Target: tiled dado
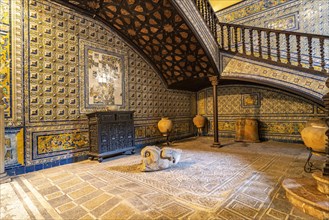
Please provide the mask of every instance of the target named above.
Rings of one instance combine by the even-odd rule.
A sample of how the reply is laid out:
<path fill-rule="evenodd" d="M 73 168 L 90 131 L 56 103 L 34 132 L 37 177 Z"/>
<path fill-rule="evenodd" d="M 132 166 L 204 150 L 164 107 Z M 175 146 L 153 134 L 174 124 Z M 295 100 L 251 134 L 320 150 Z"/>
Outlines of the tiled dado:
<path fill-rule="evenodd" d="M 162 136 L 159 130 L 157 125 L 159 120 L 149 119 L 151 120 L 143 121 L 138 121 L 140 120 L 135 121 L 135 142 L 137 146 L 144 146 L 147 144 L 151 144 L 163 142 L 167 139 L 166 138 Z M 186 137 L 192 136 L 194 132 L 194 126 L 192 122 L 192 118 L 190 116 L 189 118 L 173 119 L 171 119 L 173 123 L 173 128 L 169 138 L 172 140 L 180 139 Z"/>
<path fill-rule="evenodd" d="M 75 156 L 73 157 L 56 160 L 50 162 L 46 162 L 37 164 L 28 165 L 24 166 L 20 165 L 12 166 L 6 168 L 6 171 L 8 175 L 13 176 L 22 174 L 36 171 L 50 168 L 62 165 L 68 164 L 85 160 L 88 158 L 87 155 L 81 155 L 79 156 Z"/>
<path fill-rule="evenodd" d="M 295 141 L 301 141 L 300 133 L 307 121 L 313 118 L 320 118 L 325 116 L 324 108 L 315 103 L 297 96 L 290 94 L 281 91 L 260 86 L 227 85 L 218 88 L 218 125 L 220 135 L 224 137 L 235 137 L 235 132 L 236 120 L 240 118 L 254 118 L 258 120 L 260 137 L 262 140 Z M 198 92 L 198 113 L 202 114 L 209 119 L 206 130 L 209 134 L 213 134 L 213 104 L 212 89 L 208 88 Z"/>

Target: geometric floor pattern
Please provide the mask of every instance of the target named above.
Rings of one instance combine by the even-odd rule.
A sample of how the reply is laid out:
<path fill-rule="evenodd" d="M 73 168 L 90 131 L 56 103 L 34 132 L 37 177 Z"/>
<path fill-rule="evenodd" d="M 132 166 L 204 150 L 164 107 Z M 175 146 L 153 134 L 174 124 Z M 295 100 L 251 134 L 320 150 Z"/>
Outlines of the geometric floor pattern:
<path fill-rule="evenodd" d="M 228 139 L 222 140 L 223 148 L 211 148 L 212 137 L 201 137 L 188 139 L 174 143 L 171 147 L 182 149 L 182 156 L 180 162 L 174 167 L 165 170 L 154 172 L 139 172 L 140 157 L 138 153 L 134 155 L 122 155 L 106 159 L 101 163 L 94 161 L 84 161 L 26 174 L 14 178 L 12 182 L 0 185 L 1 192 L 0 219 L 148 219 L 315 219 L 292 206 L 285 197 L 285 193 L 281 186 L 283 179 L 287 177 L 301 177 L 312 178 L 310 174 L 304 173 L 303 168 L 308 153 L 304 145 L 273 142 L 251 143 L 237 143 Z M 312 158 L 316 165 L 321 165 L 323 158 Z"/>

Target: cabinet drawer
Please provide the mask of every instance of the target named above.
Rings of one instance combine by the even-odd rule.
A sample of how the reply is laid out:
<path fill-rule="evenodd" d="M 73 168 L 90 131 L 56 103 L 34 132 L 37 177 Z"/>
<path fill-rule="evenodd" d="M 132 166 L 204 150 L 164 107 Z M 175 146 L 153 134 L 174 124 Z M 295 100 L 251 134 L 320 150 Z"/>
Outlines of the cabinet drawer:
<path fill-rule="evenodd" d="M 117 120 L 120 121 L 129 121 L 133 118 L 131 118 L 131 114 L 118 114 L 117 116 Z"/>
<path fill-rule="evenodd" d="M 114 114 L 110 115 L 102 115 L 101 118 L 101 123 L 115 121 L 116 119 Z"/>

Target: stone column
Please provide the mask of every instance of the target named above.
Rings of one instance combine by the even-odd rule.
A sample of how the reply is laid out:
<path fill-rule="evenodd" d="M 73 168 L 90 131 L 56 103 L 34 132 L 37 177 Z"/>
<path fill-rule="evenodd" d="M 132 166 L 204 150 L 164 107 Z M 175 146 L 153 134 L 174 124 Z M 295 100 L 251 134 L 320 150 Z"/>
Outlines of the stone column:
<path fill-rule="evenodd" d="M 218 103 L 217 90 L 218 80 L 218 76 L 210 76 L 209 79 L 213 87 L 213 122 L 214 138 L 214 142 L 212 146 L 215 147 L 219 147 L 221 146 L 219 141 L 218 128 Z"/>
<path fill-rule="evenodd" d="M 5 171 L 5 129 L 4 112 L 3 93 L 2 87 L 0 87 L 0 184 L 8 182 L 12 181 Z"/>

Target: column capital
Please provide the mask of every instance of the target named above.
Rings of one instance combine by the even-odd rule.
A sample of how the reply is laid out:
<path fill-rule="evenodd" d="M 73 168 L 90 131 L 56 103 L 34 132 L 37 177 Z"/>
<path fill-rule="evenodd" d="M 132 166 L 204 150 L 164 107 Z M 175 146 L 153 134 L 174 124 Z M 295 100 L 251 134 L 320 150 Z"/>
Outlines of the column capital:
<path fill-rule="evenodd" d="M 210 76 L 209 79 L 210 83 L 211 81 L 212 86 L 217 86 L 218 84 L 219 77 L 217 76 Z"/>

